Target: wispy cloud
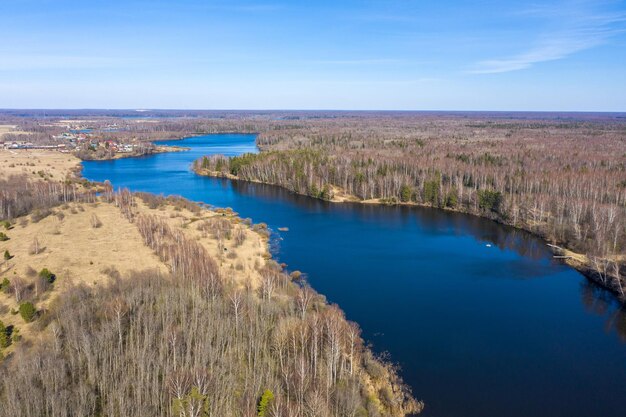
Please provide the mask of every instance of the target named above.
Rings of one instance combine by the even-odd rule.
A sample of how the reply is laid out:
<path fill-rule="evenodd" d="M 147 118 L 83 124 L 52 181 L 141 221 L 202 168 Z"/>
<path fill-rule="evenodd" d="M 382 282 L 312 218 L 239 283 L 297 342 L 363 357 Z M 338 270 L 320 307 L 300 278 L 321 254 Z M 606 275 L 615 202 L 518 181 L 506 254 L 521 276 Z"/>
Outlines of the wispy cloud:
<path fill-rule="evenodd" d="M 542 17 L 550 22 L 552 26 L 559 28 L 552 31 L 540 33 L 528 50 L 508 57 L 485 60 L 476 63 L 468 72 L 476 74 L 488 74 L 510 72 L 529 68 L 538 63 L 559 60 L 581 51 L 607 43 L 611 37 L 625 32 L 623 23 L 626 22 L 626 13 L 622 12 L 612 13 L 604 13 L 588 9 L 592 2 L 577 2 L 578 7 L 570 8 L 566 6 L 559 8 L 534 8 L 526 11 L 522 14 Z"/>

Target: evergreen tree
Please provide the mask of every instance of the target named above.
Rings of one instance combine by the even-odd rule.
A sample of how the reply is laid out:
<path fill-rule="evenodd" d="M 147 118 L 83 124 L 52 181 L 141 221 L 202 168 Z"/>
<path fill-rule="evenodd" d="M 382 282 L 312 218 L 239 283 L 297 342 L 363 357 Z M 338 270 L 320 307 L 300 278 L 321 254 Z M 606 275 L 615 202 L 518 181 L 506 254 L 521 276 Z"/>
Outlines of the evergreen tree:
<path fill-rule="evenodd" d="M 7 328 L 1 320 L 0 323 L 0 348 L 5 348 L 9 346 L 10 344 L 10 337 L 9 332 Z"/>
<path fill-rule="evenodd" d="M 257 409 L 258 413 L 258 417 L 266 417 L 271 402 L 274 398 L 274 396 L 271 390 L 267 389 L 266 389 L 262 395 L 259 401 L 259 403 Z"/>
<path fill-rule="evenodd" d="M 26 322 L 31 322 L 34 320 L 36 313 L 36 309 L 34 305 L 30 302 L 25 302 L 19 305 L 19 312 L 21 316 L 24 320 Z"/>

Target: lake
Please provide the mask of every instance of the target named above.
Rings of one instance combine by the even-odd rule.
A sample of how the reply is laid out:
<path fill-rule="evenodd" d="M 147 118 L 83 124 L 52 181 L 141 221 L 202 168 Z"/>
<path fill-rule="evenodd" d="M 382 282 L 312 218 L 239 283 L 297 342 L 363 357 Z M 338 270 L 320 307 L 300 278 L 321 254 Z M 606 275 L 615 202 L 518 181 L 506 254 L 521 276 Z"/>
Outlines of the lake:
<path fill-rule="evenodd" d="M 473 216 L 427 208 L 330 203 L 297 195 L 273 186 L 197 176 L 190 169 L 192 161 L 206 154 L 235 155 L 257 151 L 254 135 L 222 134 L 158 143 L 189 147 L 190 151 L 108 161 L 84 161 L 83 176 L 94 181 L 110 180 L 114 186 L 159 194 L 174 194 L 220 207 L 231 207 L 242 217 L 267 223 L 273 232 L 272 251 L 277 261 L 287 263 L 287 269 L 303 271 L 312 287 L 345 310 L 347 318 L 360 324 L 364 337 L 376 352 L 388 352 L 392 361 L 400 365 L 405 382 L 411 386 L 416 397 L 426 402 L 424 416 L 441 417 L 558 417 L 624 417 L 626 413 L 626 314 L 607 292 L 589 283 L 580 273 L 554 259 L 544 243 L 530 234 Z"/>

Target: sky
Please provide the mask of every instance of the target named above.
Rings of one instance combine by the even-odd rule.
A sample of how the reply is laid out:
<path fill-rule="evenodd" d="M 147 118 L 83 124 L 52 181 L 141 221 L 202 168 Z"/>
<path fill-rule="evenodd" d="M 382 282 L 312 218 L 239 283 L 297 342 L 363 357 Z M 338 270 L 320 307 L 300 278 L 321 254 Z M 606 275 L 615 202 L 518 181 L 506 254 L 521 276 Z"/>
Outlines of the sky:
<path fill-rule="evenodd" d="M 316 0 L 310 1 L 125 0 L 0 0 L 0 108 L 255 109 L 581 111 L 626 111 L 626 0 L 527 1 L 509 0 Z"/>

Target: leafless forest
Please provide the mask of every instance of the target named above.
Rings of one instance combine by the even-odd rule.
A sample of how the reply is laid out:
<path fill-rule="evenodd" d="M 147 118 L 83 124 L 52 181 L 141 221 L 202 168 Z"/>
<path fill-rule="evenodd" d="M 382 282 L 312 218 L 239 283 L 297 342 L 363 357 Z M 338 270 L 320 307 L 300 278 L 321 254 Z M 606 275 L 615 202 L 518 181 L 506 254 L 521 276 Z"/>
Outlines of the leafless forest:
<path fill-rule="evenodd" d="M 230 174 L 242 179 L 280 185 L 294 192 L 328 200 L 349 199 L 424 205 L 476 214 L 535 233 L 554 245 L 556 252 L 597 282 L 610 289 L 622 300 L 626 300 L 624 271 L 626 239 L 626 118 L 623 114 L 517 113 L 316 112 L 170 111 L 24 111 L 14 110 L 0 113 L 0 122 L 17 126 L 32 140 L 48 141 L 68 126 L 93 129 L 90 135 L 97 139 L 148 141 L 222 132 L 259 133 L 258 144 L 263 153 L 229 160 L 217 157 L 199 162 L 197 166 L 213 174 Z"/>
<path fill-rule="evenodd" d="M 95 190 L 87 190 L 84 185 L 90 185 L 86 182 L 81 185 L 73 183 L 63 183 L 51 181 L 31 181 L 24 175 L 17 175 L 4 179 L 0 179 L 0 219 L 14 219 L 32 213 L 41 216 L 47 216 L 50 208 L 60 204 L 73 201 L 88 202 L 93 202 L 96 198 Z"/>
<path fill-rule="evenodd" d="M 273 272 L 274 288 L 265 288 L 262 297 L 249 290 L 226 289 L 217 295 L 205 290 L 208 284 L 203 277 L 157 276 L 153 273 L 144 272 L 118 282 L 106 289 L 94 292 L 85 288 L 77 288 L 62 296 L 42 321 L 52 336 L 40 345 L 18 351 L 3 370 L 0 416 L 157 415 L 188 416 L 225 416 L 256 415 L 260 395 L 268 388 L 275 396 L 267 415 L 338 416 L 376 415 L 404 415 L 404 410 L 420 408 L 418 404 L 408 402 L 391 369 L 372 357 L 362 344 L 357 328 L 346 321 L 338 308 L 327 305 L 309 288 L 297 288 L 283 275 Z"/>
<path fill-rule="evenodd" d="M 604 286 L 613 290 L 621 300 L 626 299 L 624 272 L 626 233 L 626 119 L 599 115 L 551 117 L 532 115 L 513 117 L 509 115 L 421 115 L 399 114 L 312 120 L 274 127 L 259 134 L 258 143 L 263 153 L 227 159 L 219 156 L 198 161 L 196 167 L 214 174 L 229 174 L 241 179 L 280 185 L 294 192 L 330 200 L 346 196 L 361 200 L 425 205 L 475 214 L 531 231 L 557 246 L 556 251 Z"/>
<path fill-rule="evenodd" d="M 626 300 L 624 271 L 626 240 L 626 116 L 622 114 L 560 113 L 313 112 L 173 111 L 24 111 L 14 110 L 0 113 L 0 122 L 15 125 L 38 140 L 47 141 L 64 129 L 60 125 L 92 129 L 94 138 L 147 141 L 221 132 L 259 133 L 258 144 L 263 153 L 231 159 L 216 157 L 198 162 L 197 167 L 215 174 L 230 174 L 242 179 L 279 185 L 294 192 L 328 200 L 350 199 L 425 205 L 475 214 L 524 229 L 541 236 L 554 245 L 556 252 L 597 282 L 610 289 L 622 300 Z"/>
<path fill-rule="evenodd" d="M 145 242 L 170 268 L 170 274 L 142 270 L 126 278 L 111 269 L 112 285 L 96 289 L 79 286 L 61 295 L 34 323 L 42 334 L 37 343 L 16 343 L 16 350 L 1 363 L 0 416 L 138 415 L 209 416 L 259 415 L 346 416 L 403 415 L 423 407 L 410 396 L 393 367 L 378 360 L 363 343 L 356 325 L 345 320 L 342 312 L 308 287 L 297 284 L 274 263 L 260 270 L 262 281 L 259 286 L 236 284 L 201 245 L 154 217 L 134 212 L 135 196 L 127 191 L 114 194 L 108 184 L 100 198 L 115 205 L 135 224 Z M 71 127 L 93 129 L 93 137 L 147 141 L 221 132 L 259 133 L 257 141 L 262 153 L 228 159 L 220 156 L 198 160 L 195 167 L 201 172 L 273 184 L 320 199 L 423 205 L 471 213 L 524 229 L 545 238 L 563 257 L 625 301 L 626 197 L 626 116 L 599 114 L 484 114 L 304 112 L 145 112 L 138 118 L 132 112 L 11 112 L 0 113 L 0 123 L 18 125 L 19 139 L 52 144 L 55 136 Z M 21 176 L 0 181 L 0 218 L 15 220 L 29 213 L 45 217 L 53 206 L 71 201 L 92 202 L 97 198 L 87 183 L 32 182 Z M 148 206 L 158 206 L 158 197 L 141 196 Z M 208 225 L 207 233 L 222 233 L 218 222 Z M 19 140 L 6 133 L 4 139 Z"/>
<path fill-rule="evenodd" d="M 236 283 L 200 244 L 156 217 L 135 212 L 136 196 L 125 190 L 115 194 L 107 184 L 100 200 L 116 205 L 127 219 L 135 224 L 145 242 L 170 269 L 170 275 L 144 270 L 125 278 L 114 269 L 108 271 L 113 283 L 105 287 L 76 286 L 58 295 L 46 311 L 39 312 L 34 324 L 40 333 L 38 340 L 27 343 L 15 341 L 15 352 L 0 361 L 0 416 L 85 416 L 89 415 L 126 416 L 146 415 L 161 416 L 401 416 L 422 410 L 423 404 L 415 401 L 399 378 L 395 368 L 374 357 L 361 338 L 357 324 L 348 322 L 339 308 L 329 304 L 309 287 L 297 284 L 274 262 L 262 268 L 260 285 Z M 89 202 L 96 198 L 92 192 L 79 193 L 70 185 L 30 183 L 24 178 L 14 178 L 2 184 L 1 218 L 15 222 L 29 210 L 43 211 L 71 199 Z M 159 197 L 144 196 L 146 204 L 157 204 Z M 32 302 L 37 303 L 37 292 L 31 292 Z"/>

